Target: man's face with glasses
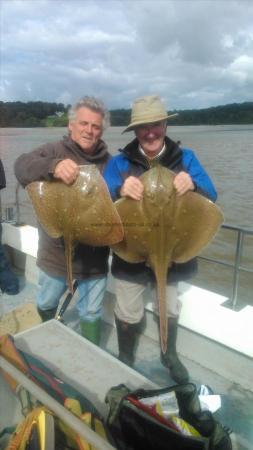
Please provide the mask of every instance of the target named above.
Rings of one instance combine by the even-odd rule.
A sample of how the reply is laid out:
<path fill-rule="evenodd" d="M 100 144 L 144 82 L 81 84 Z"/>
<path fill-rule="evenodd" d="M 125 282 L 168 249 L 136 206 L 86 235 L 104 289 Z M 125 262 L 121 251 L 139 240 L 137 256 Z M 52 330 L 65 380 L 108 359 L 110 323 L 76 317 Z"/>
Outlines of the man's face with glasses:
<path fill-rule="evenodd" d="M 162 121 L 150 123 L 137 126 L 134 131 L 140 145 L 144 151 L 147 156 L 151 158 L 155 157 L 161 150 L 163 148 L 167 125 L 166 120 L 162 120 Z"/>

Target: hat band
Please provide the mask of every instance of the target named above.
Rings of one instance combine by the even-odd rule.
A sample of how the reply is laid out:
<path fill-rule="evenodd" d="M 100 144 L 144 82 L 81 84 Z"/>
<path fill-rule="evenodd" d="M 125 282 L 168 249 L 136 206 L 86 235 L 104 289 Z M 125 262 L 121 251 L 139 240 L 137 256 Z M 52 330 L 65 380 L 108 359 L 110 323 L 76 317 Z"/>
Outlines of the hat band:
<path fill-rule="evenodd" d="M 135 115 L 132 116 L 131 121 L 132 125 L 134 123 L 141 123 L 141 122 L 145 123 L 152 122 L 156 122 L 160 120 L 168 118 L 168 115 L 166 114 L 162 114 L 158 115 L 152 114 L 149 113 L 149 114 Z"/>

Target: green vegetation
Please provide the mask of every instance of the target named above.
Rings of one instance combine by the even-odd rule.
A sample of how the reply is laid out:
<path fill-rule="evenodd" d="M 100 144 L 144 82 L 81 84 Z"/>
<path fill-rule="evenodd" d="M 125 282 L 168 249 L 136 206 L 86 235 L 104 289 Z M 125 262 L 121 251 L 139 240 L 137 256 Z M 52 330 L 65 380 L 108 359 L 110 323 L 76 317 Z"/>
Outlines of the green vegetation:
<path fill-rule="evenodd" d="M 131 115 L 131 110 L 119 109 L 115 110 L 110 111 L 111 118 L 111 122 L 112 126 L 125 126 L 129 124 Z"/>
<path fill-rule="evenodd" d="M 67 111 L 70 105 L 66 107 L 61 103 L 52 103 L 37 101 L 39 102 L 0 102 L 0 127 L 65 127 L 68 121 L 67 116 Z M 184 110 L 178 110 L 170 111 L 173 113 L 177 112 L 178 116 L 169 120 L 171 125 L 207 125 L 230 124 L 253 124 L 253 102 L 245 102 L 243 103 L 235 103 L 227 105 L 208 108 L 204 109 Z M 131 111 L 128 109 L 111 110 L 111 120 L 112 126 L 125 126 L 129 123 Z"/>
<path fill-rule="evenodd" d="M 174 111 L 174 112 L 178 112 L 178 116 L 174 118 L 170 119 L 170 124 L 177 125 L 207 125 L 230 124 L 253 124 L 253 102 L 245 102 L 239 104 L 235 103 L 222 106 L 212 107 L 206 109 Z"/>
<path fill-rule="evenodd" d="M 0 127 L 33 127 L 56 126 L 65 126 L 67 122 L 66 115 L 67 108 L 61 103 L 51 103 L 39 101 L 35 102 L 26 102 L 28 103 L 20 102 L 0 102 Z M 65 113 L 65 122 L 63 122 L 63 116 L 60 117 L 55 114 L 58 113 Z"/>
<path fill-rule="evenodd" d="M 50 127 L 66 127 L 68 122 L 68 119 L 67 112 L 61 113 L 59 114 L 58 110 L 55 115 L 48 116 L 45 120 L 44 118 L 45 125 L 43 126 Z"/>

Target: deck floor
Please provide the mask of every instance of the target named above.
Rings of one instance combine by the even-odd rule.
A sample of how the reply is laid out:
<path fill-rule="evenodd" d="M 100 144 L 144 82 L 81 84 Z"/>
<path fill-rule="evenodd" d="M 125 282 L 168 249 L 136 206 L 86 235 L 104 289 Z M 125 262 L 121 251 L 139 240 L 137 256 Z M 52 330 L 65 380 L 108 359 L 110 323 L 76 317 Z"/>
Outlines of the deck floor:
<path fill-rule="evenodd" d="M 232 430 L 236 436 L 236 444 L 234 444 L 234 450 L 251 450 L 253 447 L 253 391 L 245 390 L 243 387 L 228 380 L 194 362 L 189 359 L 182 357 L 182 361 L 187 367 L 191 376 L 191 381 L 195 383 L 198 387 L 203 384 L 211 387 L 214 393 L 221 395 L 221 408 L 215 413 L 215 417 Z M 136 362 L 134 368 L 150 380 L 162 387 L 166 386 L 173 385 L 173 381 L 170 377 L 167 370 L 161 365 L 159 356 L 160 352 L 158 344 L 152 339 L 141 336 L 136 355 Z M 5 294 L 1 294 L 0 299 L 0 312 L 3 317 L 7 313 L 25 303 L 34 303 L 36 291 L 36 286 L 24 282 L 21 277 L 21 291 L 19 295 L 15 296 L 9 296 Z M 115 328 L 103 322 L 101 345 L 102 348 L 115 356 L 117 355 L 117 342 Z M 78 332 L 78 319 L 76 311 L 74 307 L 70 307 L 64 316 L 65 324 Z"/>

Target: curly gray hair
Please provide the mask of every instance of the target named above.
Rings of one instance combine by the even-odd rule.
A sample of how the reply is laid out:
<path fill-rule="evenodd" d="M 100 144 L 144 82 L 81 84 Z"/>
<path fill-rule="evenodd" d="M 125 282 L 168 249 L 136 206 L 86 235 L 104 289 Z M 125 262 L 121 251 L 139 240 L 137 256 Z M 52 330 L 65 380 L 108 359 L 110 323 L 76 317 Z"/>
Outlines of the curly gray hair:
<path fill-rule="evenodd" d="M 86 96 L 73 105 L 71 107 L 68 112 L 68 117 L 69 121 L 74 121 L 76 117 L 76 113 L 80 108 L 85 107 L 95 112 L 100 113 L 103 118 L 103 128 L 104 130 L 108 127 L 110 126 L 110 113 L 105 107 L 104 103 L 100 100 L 94 97 L 93 97 Z"/>

